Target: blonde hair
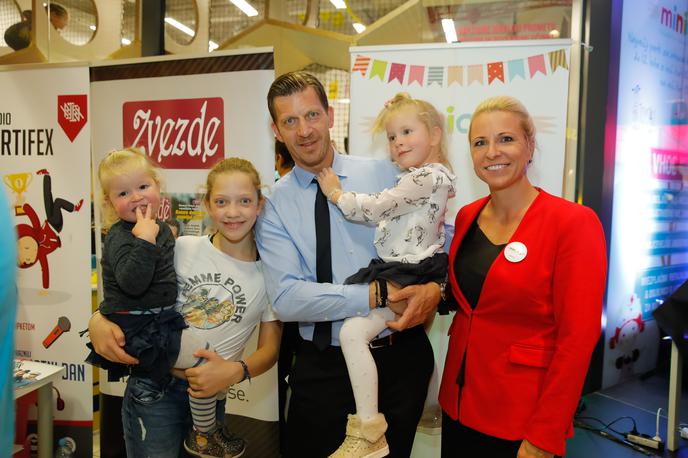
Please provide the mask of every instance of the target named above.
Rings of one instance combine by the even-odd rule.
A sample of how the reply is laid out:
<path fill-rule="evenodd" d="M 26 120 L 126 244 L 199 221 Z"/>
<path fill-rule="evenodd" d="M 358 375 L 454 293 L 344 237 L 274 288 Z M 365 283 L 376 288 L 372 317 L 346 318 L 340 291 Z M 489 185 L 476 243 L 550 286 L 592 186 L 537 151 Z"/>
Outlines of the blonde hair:
<path fill-rule="evenodd" d="M 113 178 L 130 172 L 136 170 L 144 170 L 156 183 L 160 188 L 161 182 L 158 170 L 148 158 L 140 149 L 133 147 L 129 147 L 124 149 L 110 152 L 100 163 L 98 169 L 98 177 L 101 188 L 100 203 L 102 212 L 103 228 L 107 230 L 119 220 L 114 208 L 109 198 L 110 187 Z"/>
<path fill-rule="evenodd" d="M 209 207 L 210 196 L 214 187 L 217 176 L 225 173 L 240 172 L 247 174 L 255 188 L 257 193 L 259 203 L 263 198 L 261 188 L 261 183 L 259 173 L 250 161 L 236 157 L 231 157 L 223 160 L 215 164 L 209 172 L 207 176 L 206 185 L 206 192 L 204 198 L 205 205 Z"/>
<path fill-rule="evenodd" d="M 536 144 L 535 135 L 536 134 L 533 119 L 523 104 L 516 98 L 508 96 L 496 96 L 485 100 L 478 105 L 474 111 L 471 117 L 468 133 L 468 137 L 469 145 L 471 142 L 471 133 L 474 120 L 480 115 L 484 113 L 497 112 L 504 112 L 511 113 L 519 117 L 521 126 L 524 132 L 528 144 L 534 149 Z"/>
<path fill-rule="evenodd" d="M 420 121 L 425 125 L 429 132 L 432 132 L 433 128 L 439 128 L 441 133 L 441 139 L 438 147 L 441 162 L 445 165 L 451 168 L 448 158 L 446 136 L 444 126 L 444 118 L 431 103 L 424 100 L 416 99 L 412 98 L 410 94 L 405 92 L 399 92 L 391 99 L 385 103 L 385 107 L 380 111 L 373 124 L 373 133 L 376 134 L 386 132 L 386 125 L 392 116 L 404 109 L 413 108 Z"/>

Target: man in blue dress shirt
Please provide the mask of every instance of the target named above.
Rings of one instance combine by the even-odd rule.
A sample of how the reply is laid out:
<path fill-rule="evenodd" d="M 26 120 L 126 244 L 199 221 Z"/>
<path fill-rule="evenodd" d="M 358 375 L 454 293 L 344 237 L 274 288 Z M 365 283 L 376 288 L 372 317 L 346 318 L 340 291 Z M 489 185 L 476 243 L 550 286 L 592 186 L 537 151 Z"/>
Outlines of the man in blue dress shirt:
<path fill-rule="evenodd" d="M 333 123 L 333 112 L 321 83 L 314 76 L 301 72 L 293 72 L 277 77 L 268 94 L 268 106 L 272 117 L 275 136 L 286 145 L 296 164 L 292 171 L 275 184 L 256 227 L 256 239 L 263 264 L 267 289 L 275 311 L 282 321 L 297 321 L 304 341 L 298 349 L 289 382 L 292 391 L 287 419 L 287 455 L 291 457 L 324 457 L 334 452 L 345 438 L 347 415 L 356 410 L 345 362 L 339 344 L 339 332 L 344 318 L 366 314 L 376 306 L 375 291 L 372 285 L 343 285 L 344 280 L 377 256 L 373 243 L 375 226 L 346 221 L 336 207 L 330 204 L 332 283 L 318 283 L 316 276 L 316 235 L 314 208 L 318 184 L 313 179 L 323 168 L 330 167 L 338 174 L 344 189 L 372 194 L 394 185 L 399 171 L 390 161 L 347 156 L 337 153 L 331 144 L 329 130 Z M 397 292 L 390 284 L 389 307 L 402 316 L 389 327 L 399 332 L 385 331 L 371 344 L 379 375 L 379 409 L 385 416 L 389 425 L 386 435 L 390 448 L 390 456 L 410 456 L 417 423 L 421 415 L 434 362 L 432 349 L 422 326 L 424 320 L 434 313 L 440 298 L 440 286 L 432 284 L 411 286 Z M 331 344 L 321 351 L 313 343 L 315 322 L 332 322 Z"/>

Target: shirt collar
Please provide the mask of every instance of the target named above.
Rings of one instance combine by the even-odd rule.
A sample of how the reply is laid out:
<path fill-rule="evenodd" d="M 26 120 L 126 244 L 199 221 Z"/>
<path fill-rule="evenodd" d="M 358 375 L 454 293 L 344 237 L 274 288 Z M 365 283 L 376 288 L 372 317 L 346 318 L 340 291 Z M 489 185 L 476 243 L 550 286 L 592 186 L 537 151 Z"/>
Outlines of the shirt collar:
<path fill-rule="evenodd" d="M 312 183 L 315 176 L 312 172 L 306 170 L 297 165 L 294 165 L 293 172 L 299 185 L 303 188 L 307 188 Z M 347 175 L 346 167 L 347 163 L 341 159 L 340 154 L 335 149 L 334 154 L 332 168 L 335 173 L 340 177 L 346 177 Z"/>

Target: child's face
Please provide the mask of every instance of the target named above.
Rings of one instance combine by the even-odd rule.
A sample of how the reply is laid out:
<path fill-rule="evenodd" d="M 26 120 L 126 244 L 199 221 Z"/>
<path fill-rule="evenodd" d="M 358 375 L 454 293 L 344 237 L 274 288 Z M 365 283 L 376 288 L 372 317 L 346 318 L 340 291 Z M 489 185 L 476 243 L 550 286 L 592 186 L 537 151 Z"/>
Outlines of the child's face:
<path fill-rule="evenodd" d="M 437 135 L 436 131 L 429 132 L 426 126 L 419 118 L 414 109 L 408 108 L 392 114 L 386 124 L 387 136 L 391 158 L 401 169 L 408 169 L 412 167 L 418 167 L 425 163 L 439 162 L 439 155 L 437 151 L 441 135 Z"/>
<path fill-rule="evenodd" d="M 212 192 L 207 203 L 209 215 L 219 232 L 225 240 L 233 244 L 253 243 L 251 233 L 263 203 L 259 200 L 257 191 L 248 174 L 238 171 L 217 174 L 212 187 Z"/>
<path fill-rule="evenodd" d="M 18 266 L 28 266 L 33 265 L 36 261 L 37 257 L 38 245 L 37 241 L 33 238 L 28 236 L 24 236 L 19 238 L 17 242 L 17 260 Z"/>
<path fill-rule="evenodd" d="M 159 186 L 150 174 L 144 170 L 134 170 L 128 173 L 116 176 L 111 180 L 108 198 L 119 219 L 129 222 L 136 222 L 136 209 L 140 208 L 142 213 L 145 214 L 147 205 L 151 205 L 151 214 L 154 218 L 157 214 L 160 203 L 160 193 Z"/>

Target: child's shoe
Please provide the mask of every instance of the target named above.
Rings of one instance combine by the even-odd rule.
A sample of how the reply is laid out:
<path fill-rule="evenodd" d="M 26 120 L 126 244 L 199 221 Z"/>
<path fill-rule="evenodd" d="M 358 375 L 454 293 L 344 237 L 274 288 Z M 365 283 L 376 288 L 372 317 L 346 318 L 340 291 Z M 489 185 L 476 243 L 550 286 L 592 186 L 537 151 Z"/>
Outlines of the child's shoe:
<path fill-rule="evenodd" d="M 229 439 L 224 436 L 221 429 L 215 428 L 207 433 L 203 433 L 192 428 L 187 438 L 184 442 L 184 447 L 188 453 L 194 456 L 204 458 L 237 458 L 244 454 L 245 448 L 245 441 L 237 436 Z"/>
<path fill-rule="evenodd" d="M 389 448 L 384 434 L 387 428 L 386 421 L 383 414 L 379 414 L 367 421 L 363 422 L 358 415 L 349 415 L 347 424 L 346 437 L 344 441 L 341 445 L 329 458 L 380 458 L 389 455 Z"/>

